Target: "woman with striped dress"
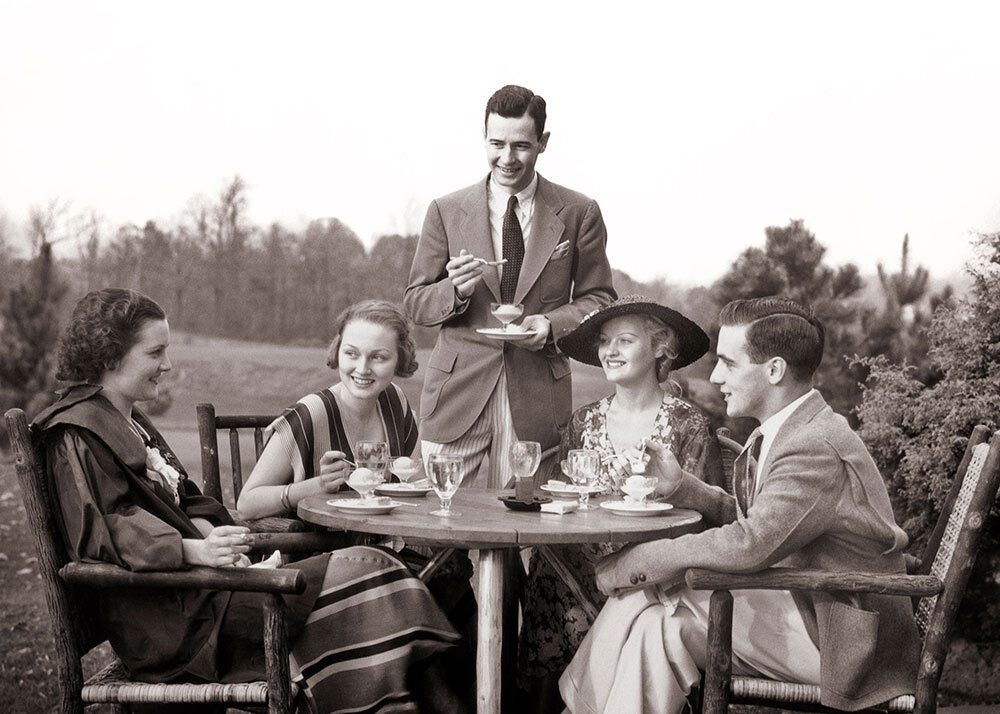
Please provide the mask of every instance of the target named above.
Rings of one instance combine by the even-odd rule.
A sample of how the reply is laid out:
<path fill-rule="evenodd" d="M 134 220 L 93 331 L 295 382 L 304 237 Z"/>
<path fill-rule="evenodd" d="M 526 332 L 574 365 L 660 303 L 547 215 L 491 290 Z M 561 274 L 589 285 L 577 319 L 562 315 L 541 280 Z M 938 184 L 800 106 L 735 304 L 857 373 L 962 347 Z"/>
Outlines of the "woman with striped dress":
<path fill-rule="evenodd" d="M 134 403 L 157 398 L 159 378 L 172 367 L 167 356 L 170 330 L 163 310 L 150 298 L 130 290 L 108 289 L 88 293 L 77 305 L 59 351 L 59 378 L 71 382 L 58 402 L 35 418 L 35 426 L 45 440 L 47 473 L 66 550 L 74 560 L 113 563 L 132 570 L 180 570 L 192 565 L 239 567 L 247 565 L 247 529 L 235 525 L 224 506 L 200 493 L 165 441 Z M 302 595 L 286 597 L 292 672 L 300 686 L 300 705 L 313 712 L 389 712 L 451 709 L 440 701 L 449 694 L 440 685 L 435 656 L 459 639 L 427 590 L 394 553 L 371 547 L 352 547 L 291 564 L 305 574 L 308 588 Z M 105 590 L 95 613 L 117 656 L 140 681 L 246 681 L 263 678 L 262 601 L 260 594 L 186 590 L 149 592 Z"/>
<path fill-rule="evenodd" d="M 360 440 L 386 441 L 392 457 L 415 456 L 419 441 L 416 421 L 402 390 L 392 382 L 393 377 L 409 377 L 416 371 L 415 348 L 406 318 L 396 306 L 385 301 L 369 300 L 350 306 L 338 317 L 327 363 L 340 377 L 339 383 L 302 398 L 268 427 L 266 446 L 240 495 L 237 507 L 244 518 L 260 518 L 294 511 L 298 501 L 309 495 L 339 491 L 354 468 L 353 444 Z"/>

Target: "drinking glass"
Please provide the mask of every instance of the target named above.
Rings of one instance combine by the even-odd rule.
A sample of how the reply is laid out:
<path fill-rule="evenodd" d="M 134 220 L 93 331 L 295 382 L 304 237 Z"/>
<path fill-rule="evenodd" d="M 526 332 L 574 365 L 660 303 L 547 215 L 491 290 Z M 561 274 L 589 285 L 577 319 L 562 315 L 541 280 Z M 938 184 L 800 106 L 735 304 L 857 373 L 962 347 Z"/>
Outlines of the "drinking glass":
<path fill-rule="evenodd" d="M 573 449 L 568 452 L 568 474 L 578 488 L 580 495 L 580 510 L 590 510 L 595 508 L 589 504 L 590 491 L 600 468 L 600 454 L 597 450 L 585 449 Z"/>
<path fill-rule="evenodd" d="M 519 317 L 523 314 L 523 304 L 518 304 L 500 303 L 492 302 L 490 307 L 492 315 L 501 322 L 505 331 L 510 331 L 510 323 Z"/>
<path fill-rule="evenodd" d="M 355 460 L 358 468 L 366 468 L 372 471 L 375 475 L 373 479 L 374 484 L 367 494 L 362 493 L 363 500 L 370 500 L 374 488 L 385 481 L 390 459 L 389 445 L 384 441 L 375 441 L 361 440 L 356 442 L 354 449 Z"/>
<path fill-rule="evenodd" d="M 431 512 L 431 515 L 446 517 L 461 514 L 451 511 L 451 501 L 461 482 L 462 457 L 457 455 L 443 454 L 428 455 L 428 477 L 433 488 L 440 500 L 440 509 Z"/>
<path fill-rule="evenodd" d="M 534 485 L 533 476 L 539 465 L 541 457 L 541 447 L 539 442 L 531 441 L 515 441 L 510 448 L 511 465 L 515 478 L 515 493 L 518 500 L 527 502 L 531 502 L 534 496 Z"/>

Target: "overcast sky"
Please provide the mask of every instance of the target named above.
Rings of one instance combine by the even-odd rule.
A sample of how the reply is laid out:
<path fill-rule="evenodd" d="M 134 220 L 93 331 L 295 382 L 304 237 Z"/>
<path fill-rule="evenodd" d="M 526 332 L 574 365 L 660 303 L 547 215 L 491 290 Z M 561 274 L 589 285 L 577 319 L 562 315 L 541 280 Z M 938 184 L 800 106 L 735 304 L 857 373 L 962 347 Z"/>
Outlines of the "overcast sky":
<path fill-rule="evenodd" d="M 801 217 L 828 249 L 831 262 L 855 261 L 867 273 L 880 261 L 896 266 L 903 233 L 909 232 L 915 258 L 940 276 L 959 269 L 969 253 L 970 232 L 1000 230 L 1000 55 L 997 51 L 1000 3 L 830 2 L 653 3 L 609 2 L 446 3 L 66 2 L 0 0 L 0 212 L 19 227 L 31 207 L 59 197 L 75 211 L 96 210 L 112 229 L 125 222 L 175 224 L 193 194 L 214 194 L 236 173 L 249 184 L 250 218 L 263 227 L 275 221 L 300 229 L 308 219 L 338 216 L 368 244 L 377 234 L 418 230 L 428 201 L 486 176 L 481 115 L 489 94 L 505 83 L 523 84 L 547 98 L 551 139 L 537 166 L 543 176 L 597 198 L 606 217 L 611 263 L 638 278 L 697 285 L 717 278 L 747 245 L 763 245 L 764 227 Z"/>

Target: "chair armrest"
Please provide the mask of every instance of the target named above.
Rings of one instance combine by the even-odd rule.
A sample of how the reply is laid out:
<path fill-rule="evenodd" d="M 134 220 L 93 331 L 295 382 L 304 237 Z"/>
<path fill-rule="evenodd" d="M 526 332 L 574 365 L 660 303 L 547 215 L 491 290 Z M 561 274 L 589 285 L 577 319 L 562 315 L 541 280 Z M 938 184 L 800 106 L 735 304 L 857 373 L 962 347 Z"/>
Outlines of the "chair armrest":
<path fill-rule="evenodd" d="M 244 520 L 237 517 L 234 518 L 235 524 L 249 528 L 254 533 L 287 533 L 306 532 L 308 529 L 304 522 L 297 518 L 291 518 L 275 516 L 271 516 L 257 519 L 248 519 Z"/>
<path fill-rule="evenodd" d="M 303 572 L 293 569 L 217 568 L 202 566 L 194 566 L 186 570 L 175 571 L 133 572 L 112 564 L 71 562 L 59 569 L 60 576 L 69 583 L 96 587 L 126 587 L 223 590 L 261 592 L 280 594 L 298 594 L 304 592 L 306 583 Z"/>
<path fill-rule="evenodd" d="M 283 553 L 302 553 L 327 552 L 344 547 L 348 544 L 349 536 L 346 532 L 307 532 L 254 532 L 250 534 L 249 544 L 254 551 L 270 552 L 278 549 Z"/>
<path fill-rule="evenodd" d="M 701 569 L 688 569 L 684 579 L 693 590 L 731 590 L 748 589 L 870 593 L 916 597 L 921 597 L 940 593 L 943 587 L 940 580 L 933 576 L 892 575 L 856 572 L 835 572 L 776 567 L 753 573 L 727 573 Z"/>

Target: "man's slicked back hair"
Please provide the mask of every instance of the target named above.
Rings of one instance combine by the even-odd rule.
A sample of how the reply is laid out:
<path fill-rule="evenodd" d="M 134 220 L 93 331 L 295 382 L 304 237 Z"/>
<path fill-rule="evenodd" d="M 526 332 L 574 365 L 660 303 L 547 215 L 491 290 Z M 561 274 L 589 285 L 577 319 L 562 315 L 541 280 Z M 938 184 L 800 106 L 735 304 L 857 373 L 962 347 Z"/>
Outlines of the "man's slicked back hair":
<path fill-rule="evenodd" d="M 490 114 L 495 113 L 502 117 L 509 118 L 518 118 L 523 116 L 527 113 L 533 120 L 535 125 L 537 138 L 541 139 L 543 134 L 546 120 L 546 105 L 545 100 L 528 89 L 517 85 L 506 85 L 494 93 L 488 101 L 485 112 L 484 127 L 488 121 Z"/>
<path fill-rule="evenodd" d="M 773 296 L 732 301 L 722 308 L 719 318 L 720 326 L 748 326 L 746 334 L 747 351 L 752 363 L 759 364 L 774 357 L 780 357 L 785 360 L 794 378 L 801 382 L 809 382 L 821 363 L 825 340 L 825 329 L 811 310 L 788 298 Z"/>

